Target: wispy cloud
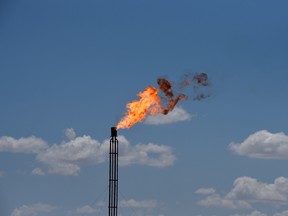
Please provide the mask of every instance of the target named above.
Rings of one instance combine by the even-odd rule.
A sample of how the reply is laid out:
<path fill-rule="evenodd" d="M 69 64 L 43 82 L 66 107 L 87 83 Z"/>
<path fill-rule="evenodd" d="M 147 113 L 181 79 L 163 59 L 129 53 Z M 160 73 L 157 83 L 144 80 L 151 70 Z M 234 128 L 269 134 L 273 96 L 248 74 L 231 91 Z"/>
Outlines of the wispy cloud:
<path fill-rule="evenodd" d="M 120 206 L 122 207 L 139 208 L 154 208 L 158 206 L 158 202 L 154 200 L 147 200 L 137 201 L 133 199 L 128 199 L 130 200 L 124 200 L 120 201 Z"/>
<path fill-rule="evenodd" d="M 198 204 L 207 207 L 215 207 L 232 209 L 251 208 L 254 203 L 268 203 L 272 204 L 287 205 L 288 197 L 288 178 L 283 177 L 279 177 L 275 179 L 273 183 L 269 184 L 261 182 L 254 178 L 244 176 L 238 178 L 234 181 L 232 190 L 223 196 L 217 193 L 207 196 L 206 198 L 199 201 Z"/>
<path fill-rule="evenodd" d="M 251 213 L 245 214 L 235 214 L 229 216 L 267 216 L 267 214 L 261 212 L 256 210 L 252 211 Z"/>
<path fill-rule="evenodd" d="M 131 215 L 131 210 L 133 210 L 133 215 L 141 216 L 152 215 L 164 216 L 165 215 L 161 214 L 161 208 L 159 208 L 161 205 L 158 201 L 154 200 L 142 200 L 132 199 L 129 199 L 125 200 L 121 200 L 119 203 L 119 207 L 121 207 L 121 215 Z"/>
<path fill-rule="evenodd" d="M 52 206 L 47 204 L 37 203 L 39 204 L 28 205 L 24 205 L 18 208 L 16 208 L 12 211 L 11 216 L 25 216 L 38 215 L 40 213 L 47 213 L 52 211 L 56 208 Z"/>
<path fill-rule="evenodd" d="M 247 137 L 243 142 L 238 144 L 236 143 L 232 143 L 229 145 L 229 149 L 234 153 L 238 155 L 245 156 L 252 158 L 267 159 L 288 159 L 288 136 L 283 133 L 284 132 L 276 133 L 272 133 L 268 131 L 264 130 L 261 130 Z"/>
<path fill-rule="evenodd" d="M 0 170 L 0 178 L 5 176 L 5 172 Z"/>
<path fill-rule="evenodd" d="M 31 173 L 34 175 L 42 176 L 46 175 L 45 174 L 43 170 L 39 168 L 34 168 L 36 169 L 33 169 Z"/>
<path fill-rule="evenodd" d="M 267 216 L 267 214 L 265 213 L 260 212 L 260 211 L 255 210 L 250 213 L 246 214 L 235 214 L 229 216 Z M 273 216 L 288 216 L 288 212 L 287 210 L 282 212 L 276 213 L 274 213 Z"/>
<path fill-rule="evenodd" d="M 76 136 L 76 134 L 73 128 L 67 128 L 65 131 L 65 133 L 66 137 L 70 140 L 74 139 Z"/>
<path fill-rule="evenodd" d="M 287 210 L 285 211 L 284 211 L 280 213 L 276 213 L 272 216 L 288 216 L 288 210 Z"/>
<path fill-rule="evenodd" d="M 23 138 L 19 141 L 11 137 L 7 140 L 13 140 L 8 142 L 5 137 L 1 137 L 2 143 L 2 150 L 10 152 L 28 152 L 36 154 L 36 159 L 48 167 L 48 173 L 51 173 L 63 175 L 78 175 L 82 166 L 89 164 L 98 164 L 107 161 L 109 150 L 109 139 L 100 142 L 87 135 L 75 137 L 76 134 L 73 129 L 69 129 L 69 135 L 71 139 L 64 141 L 59 144 L 55 144 L 50 146 L 40 138 L 35 137 Z M 119 157 L 119 164 L 123 166 L 133 165 L 131 164 L 159 167 L 172 166 L 176 158 L 173 154 L 172 150 L 169 146 L 153 144 L 154 143 L 131 145 L 127 139 L 123 136 L 118 136 L 120 148 Z M 33 175 L 43 175 L 45 174 L 43 170 L 39 168 L 35 168 L 32 172 Z"/>
<path fill-rule="evenodd" d="M 200 188 L 196 190 L 195 193 L 196 194 L 200 194 L 207 195 L 216 193 L 216 190 L 213 188 Z"/>
<path fill-rule="evenodd" d="M 236 200 L 230 199 L 226 197 L 222 197 L 218 194 L 212 194 L 214 195 L 210 195 L 204 199 L 199 201 L 198 204 L 202 206 L 209 207 L 213 207 L 229 209 L 234 209 L 251 208 L 251 206 L 248 202 L 241 200 Z"/>
<path fill-rule="evenodd" d="M 92 214 L 96 212 L 96 209 L 90 206 L 90 205 L 86 205 L 82 207 L 76 209 L 76 212 L 79 214 Z"/>
<path fill-rule="evenodd" d="M 175 107 L 173 110 L 166 115 L 160 114 L 155 115 L 155 116 L 148 116 L 144 122 L 146 124 L 155 125 L 164 124 L 168 124 L 181 121 L 186 121 L 191 119 L 191 116 L 187 111 L 180 107 Z"/>

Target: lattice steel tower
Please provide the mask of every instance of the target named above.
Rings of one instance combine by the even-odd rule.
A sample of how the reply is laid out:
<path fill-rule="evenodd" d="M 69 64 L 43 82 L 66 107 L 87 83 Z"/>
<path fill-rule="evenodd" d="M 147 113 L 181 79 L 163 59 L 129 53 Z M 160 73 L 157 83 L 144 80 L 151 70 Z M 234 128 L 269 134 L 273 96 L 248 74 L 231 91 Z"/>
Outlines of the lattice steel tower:
<path fill-rule="evenodd" d="M 110 148 L 109 155 L 109 203 L 108 207 L 109 211 L 109 216 L 117 216 L 118 198 L 118 147 L 117 132 L 116 127 L 112 127 L 111 130 Z"/>

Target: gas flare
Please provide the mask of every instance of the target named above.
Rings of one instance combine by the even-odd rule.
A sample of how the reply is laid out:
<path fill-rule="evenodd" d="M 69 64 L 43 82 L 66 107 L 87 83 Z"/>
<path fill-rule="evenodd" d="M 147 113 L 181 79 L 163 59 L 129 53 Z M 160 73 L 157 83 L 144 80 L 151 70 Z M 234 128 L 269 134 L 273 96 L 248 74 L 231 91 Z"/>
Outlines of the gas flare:
<path fill-rule="evenodd" d="M 152 86 L 148 86 L 144 91 L 139 93 L 138 96 L 141 99 L 138 101 L 133 101 L 127 104 L 126 106 L 128 110 L 126 114 L 120 121 L 116 126 L 117 130 L 120 128 L 128 128 L 132 127 L 135 123 L 143 121 L 146 118 L 147 114 L 156 115 L 154 114 L 160 113 L 162 108 L 160 102 L 160 98 L 158 94 L 158 89 Z"/>
<path fill-rule="evenodd" d="M 143 121 L 146 117 L 148 115 L 164 114 L 165 115 L 172 111 L 178 102 L 182 100 L 187 100 L 188 96 L 180 92 L 175 96 L 172 88 L 172 84 L 168 80 L 164 78 L 158 78 L 157 81 L 159 88 L 164 94 L 164 96 L 159 97 L 159 92 L 157 88 L 152 86 L 148 86 L 143 92 L 138 93 L 139 100 L 137 102 L 136 100 L 131 102 L 126 105 L 127 111 L 126 115 L 120 120 L 116 127 L 117 130 L 122 128 L 123 129 L 132 127 L 135 123 Z M 196 74 L 192 77 L 187 75 L 186 74 L 185 79 L 179 86 L 179 91 L 188 86 L 193 82 L 195 82 L 193 88 L 196 93 L 199 87 L 204 87 L 209 85 L 208 79 L 208 75 L 205 73 L 199 73 L 201 74 Z M 201 100 L 209 96 L 202 93 L 198 93 L 198 95 L 194 96 L 194 100 Z M 165 106 L 161 105 L 165 102 Z M 160 102 L 162 98 L 162 103 Z"/>

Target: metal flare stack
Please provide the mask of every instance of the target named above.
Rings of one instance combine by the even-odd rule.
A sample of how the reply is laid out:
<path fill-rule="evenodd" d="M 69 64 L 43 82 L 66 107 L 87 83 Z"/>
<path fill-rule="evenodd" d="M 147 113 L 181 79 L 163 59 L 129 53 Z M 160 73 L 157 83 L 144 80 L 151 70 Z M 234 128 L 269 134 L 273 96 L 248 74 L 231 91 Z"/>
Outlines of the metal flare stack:
<path fill-rule="evenodd" d="M 116 127 L 112 127 L 111 130 L 110 148 L 109 155 L 109 203 L 108 207 L 109 211 L 109 216 L 117 216 L 118 198 L 118 148 L 117 131 Z"/>

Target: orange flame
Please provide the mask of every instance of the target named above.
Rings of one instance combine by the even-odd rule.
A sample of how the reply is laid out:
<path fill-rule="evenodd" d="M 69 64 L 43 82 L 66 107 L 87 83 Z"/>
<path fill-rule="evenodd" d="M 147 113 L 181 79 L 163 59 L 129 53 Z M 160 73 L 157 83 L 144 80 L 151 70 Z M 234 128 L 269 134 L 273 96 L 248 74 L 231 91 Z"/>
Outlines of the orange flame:
<path fill-rule="evenodd" d="M 161 112 L 162 108 L 160 102 L 160 98 L 158 94 L 158 89 L 152 86 L 148 86 L 144 91 L 139 93 L 138 96 L 141 99 L 138 101 L 131 101 L 133 102 L 127 104 L 126 106 L 128 110 L 126 114 L 120 121 L 117 125 L 116 128 L 117 130 L 121 128 L 128 128 L 132 127 L 135 123 L 143 121 L 146 117 L 147 113 L 154 115 Z"/>
<path fill-rule="evenodd" d="M 116 127 L 117 130 L 121 128 L 123 129 L 132 127 L 136 122 L 142 122 L 146 118 L 147 114 L 153 115 L 160 114 L 160 113 L 165 115 L 172 111 L 178 102 L 182 100 L 187 100 L 188 96 L 180 92 L 176 96 L 173 92 L 172 85 L 169 81 L 164 78 L 158 78 L 157 82 L 162 93 L 164 93 L 164 97 L 160 97 L 158 93 L 158 89 L 152 86 L 148 86 L 144 91 L 138 94 L 139 100 L 130 102 L 126 106 L 128 110 L 126 114 L 119 122 Z M 196 83 L 193 87 L 194 91 L 198 90 L 199 87 L 204 87 L 209 85 L 208 78 L 207 74 L 203 73 L 195 74 L 195 75 L 191 77 L 187 75 L 183 83 L 179 87 L 180 90 L 194 82 Z M 203 99 L 209 96 L 202 93 L 198 94 L 194 99 L 199 100 Z M 162 99 L 166 106 L 161 106 L 161 100 Z"/>

